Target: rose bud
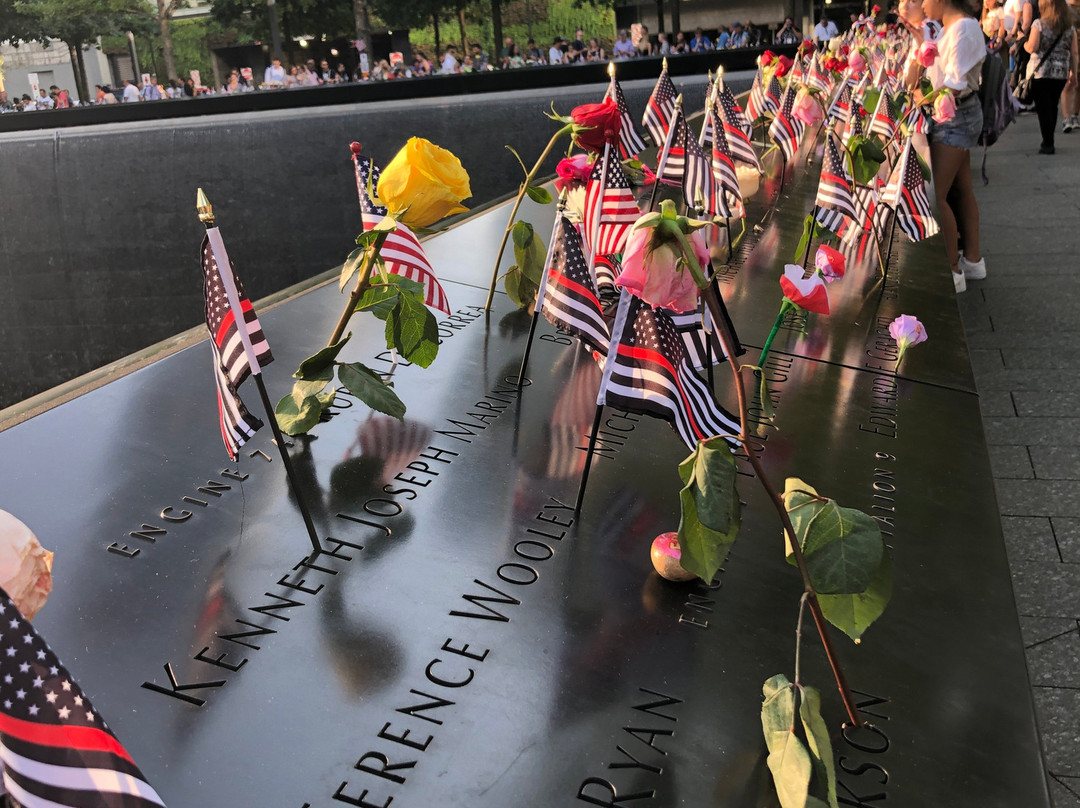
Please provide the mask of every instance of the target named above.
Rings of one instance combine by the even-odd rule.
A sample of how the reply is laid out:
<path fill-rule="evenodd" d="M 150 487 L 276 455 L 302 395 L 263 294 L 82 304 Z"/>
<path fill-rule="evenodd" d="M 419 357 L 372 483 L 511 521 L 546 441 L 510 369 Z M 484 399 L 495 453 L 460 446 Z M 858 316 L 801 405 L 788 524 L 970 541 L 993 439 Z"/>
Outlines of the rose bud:
<path fill-rule="evenodd" d="M 926 39 L 918 48 L 916 52 L 916 58 L 919 64 L 924 67 L 930 67 L 934 62 L 938 54 L 937 46 L 935 42 Z"/>
<path fill-rule="evenodd" d="M 793 107 L 793 115 L 808 126 L 814 126 L 823 120 L 824 114 L 819 104 L 804 86 L 798 92 L 795 99 Z"/>
<path fill-rule="evenodd" d="M 582 148 L 595 152 L 603 152 L 605 144 L 617 144 L 621 126 L 621 115 L 617 103 L 610 98 L 606 98 L 602 103 L 581 105 L 573 109 L 570 117 L 575 125 L 574 139 Z"/>
<path fill-rule="evenodd" d="M 952 119 L 956 111 L 956 106 L 955 101 L 950 93 L 946 93 L 941 95 L 935 100 L 933 108 L 933 120 L 938 123 L 942 123 Z"/>
<path fill-rule="evenodd" d="M 924 326 L 918 319 L 910 315 L 901 315 L 889 324 L 889 333 L 897 343 L 899 350 L 897 361 L 898 366 L 904 354 L 908 348 L 926 341 L 928 337 Z"/>
<path fill-rule="evenodd" d="M 692 580 L 698 576 L 685 570 L 681 565 L 681 548 L 678 541 L 676 532 L 668 532 L 655 537 L 651 547 L 651 558 L 654 568 L 660 576 L 669 581 L 680 582 Z"/>
<path fill-rule="evenodd" d="M 827 245 L 820 245 L 815 256 L 815 266 L 828 283 L 843 277 L 845 270 L 845 257 L 835 249 Z"/>

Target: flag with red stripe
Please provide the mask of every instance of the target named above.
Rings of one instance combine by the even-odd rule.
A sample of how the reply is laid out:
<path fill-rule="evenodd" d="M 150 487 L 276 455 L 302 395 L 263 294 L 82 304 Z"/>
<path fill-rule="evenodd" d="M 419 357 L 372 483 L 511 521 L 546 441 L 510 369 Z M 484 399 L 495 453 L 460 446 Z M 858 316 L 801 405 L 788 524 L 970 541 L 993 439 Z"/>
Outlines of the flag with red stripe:
<path fill-rule="evenodd" d="M 857 216 L 850 177 L 842 158 L 835 134 L 830 131 L 827 135 L 818 189 L 815 201 L 818 211 L 816 219 L 825 227 L 837 233 L 846 220 L 857 220 Z"/>
<path fill-rule="evenodd" d="M 380 253 L 389 272 L 421 284 L 423 288 L 425 305 L 450 315 L 446 293 L 437 278 L 418 239 L 408 227 L 399 222 L 395 230 L 387 236 Z M 369 189 L 377 189 L 381 170 L 369 159 L 354 152 L 356 181 L 363 228 L 365 232 L 372 230 L 383 220 L 387 213 L 387 208 L 376 204 L 369 193 Z"/>
<path fill-rule="evenodd" d="M 717 206 L 719 212 L 714 215 L 741 218 L 746 215 L 732 155 L 728 142 L 726 127 L 722 125 L 715 126 L 717 115 L 715 107 L 708 114 L 708 118 L 714 121 L 715 136 L 712 140 L 711 155 L 711 167 L 717 190 L 718 201 Z"/>
<path fill-rule="evenodd" d="M 0 643 L 6 650 L 0 657 L 0 673 L 4 682 L 0 689 L 0 757 L 3 763 L 3 781 L 8 794 L 24 808 L 147 808 L 165 805 L 132 759 L 36 629 L 21 614 L 7 593 L 0 590 Z"/>
<path fill-rule="evenodd" d="M 748 95 L 745 113 L 748 121 L 752 123 L 764 117 L 767 106 L 765 96 L 762 71 L 759 65 L 753 81 Z"/>
<path fill-rule="evenodd" d="M 640 152 L 646 148 L 644 141 L 638 133 L 632 121 L 621 87 L 613 75 L 606 96 L 612 98 L 616 101 L 620 113 L 621 123 L 619 138 L 619 152 L 622 160 L 636 159 Z"/>
<path fill-rule="evenodd" d="M 934 235 L 939 232 L 939 227 L 933 215 L 926 192 L 926 183 L 911 142 L 910 137 L 906 143 L 882 195 L 882 202 L 892 207 L 897 217 L 897 223 L 911 241 L 917 242 Z"/>
<path fill-rule="evenodd" d="M 603 171 L 604 159 L 597 159 L 594 163 L 586 188 L 583 222 L 585 239 L 595 257 L 622 252 L 629 230 L 641 215 L 635 196 L 619 161 L 612 156 L 607 161 L 607 175 Z M 595 232 L 597 244 L 591 244 Z"/>
<path fill-rule="evenodd" d="M 695 448 L 699 440 L 718 435 L 738 435 L 740 430 L 738 418 L 725 410 L 716 400 L 708 386 L 695 374 L 688 363 L 682 341 L 668 313 L 661 309 L 653 309 L 635 296 L 625 292 L 626 298 L 619 304 L 626 307 L 617 319 L 624 326 L 609 350 L 605 364 L 611 363 L 610 374 L 605 373 L 606 384 L 596 402 L 630 412 L 641 413 L 664 419 L 671 423 L 688 447 Z M 735 449 L 737 442 L 728 437 L 728 441 Z"/>
<path fill-rule="evenodd" d="M 754 149 L 749 136 L 752 129 L 746 121 L 731 92 L 723 83 L 722 79 L 718 79 L 721 83 L 717 98 L 717 108 L 723 127 L 731 157 L 735 160 L 752 166 L 761 171 L 760 159 Z"/>
<path fill-rule="evenodd" d="M 793 107 L 797 90 L 794 82 L 790 82 L 784 92 L 781 104 L 769 129 L 769 135 L 780 149 L 786 160 L 790 161 L 798 150 L 804 129 L 804 123 L 793 114 Z"/>
<path fill-rule="evenodd" d="M 609 330 L 604 318 L 595 283 L 584 255 L 576 227 L 565 216 L 560 215 L 551 252 L 551 263 L 547 270 L 542 312 L 547 320 L 557 327 L 579 338 L 591 348 L 606 352 L 609 340 Z"/>
<path fill-rule="evenodd" d="M 664 143 L 674 114 L 677 93 L 666 68 L 663 68 L 646 106 L 642 122 L 650 134 L 655 144 L 659 147 Z"/>

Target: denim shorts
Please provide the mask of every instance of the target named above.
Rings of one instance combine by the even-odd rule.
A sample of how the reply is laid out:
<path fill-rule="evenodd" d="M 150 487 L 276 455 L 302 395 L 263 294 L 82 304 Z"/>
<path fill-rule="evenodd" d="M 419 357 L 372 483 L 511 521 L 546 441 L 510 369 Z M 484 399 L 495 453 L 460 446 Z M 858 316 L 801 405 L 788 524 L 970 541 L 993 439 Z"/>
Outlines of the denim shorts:
<path fill-rule="evenodd" d="M 977 94 L 973 92 L 959 104 L 954 115 L 950 120 L 940 123 L 932 121 L 928 139 L 931 143 L 939 143 L 958 148 L 970 150 L 976 146 L 983 127 L 983 110 Z"/>

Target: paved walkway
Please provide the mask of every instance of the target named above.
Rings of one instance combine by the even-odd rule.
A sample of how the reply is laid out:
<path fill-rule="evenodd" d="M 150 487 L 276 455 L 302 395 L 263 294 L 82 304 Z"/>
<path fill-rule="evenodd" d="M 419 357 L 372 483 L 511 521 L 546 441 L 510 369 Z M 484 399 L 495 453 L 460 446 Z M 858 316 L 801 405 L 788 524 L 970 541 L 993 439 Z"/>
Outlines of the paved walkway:
<path fill-rule="evenodd" d="M 1037 155 L 1040 138 L 1034 114 L 1023 115 L 990 151 L 987 166 L 991 184 L 985 187 L 976 179 L 981 216 L 982 249 L 990 272 L 986 280 L 969 282 L 968 291 L 959 297 L 980 398 L 1050 784 L 1055 808 L 1080 808 L 1080 422 L 1080 353 L 1072 341 L 1080 339 L 1080 133 L 1057 134 L 1057 155 Z M 981 148 L 972 168 L 977 171 Z"/>

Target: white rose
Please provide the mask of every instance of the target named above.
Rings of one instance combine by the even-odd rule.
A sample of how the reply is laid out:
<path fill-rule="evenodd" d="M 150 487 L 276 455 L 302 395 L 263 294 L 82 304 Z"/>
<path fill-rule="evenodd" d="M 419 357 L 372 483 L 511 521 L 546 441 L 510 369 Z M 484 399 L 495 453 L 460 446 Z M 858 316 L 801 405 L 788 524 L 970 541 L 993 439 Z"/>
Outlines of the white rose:
<path fill-rule="evenodd" d="M 53 553 L 42 548 L 35 535 L 26 525 L 6 511 L 0 510 L 0 586 L 11 598 L 24 616 L 31 620 L 45 603 L 52 588 L 51 570 Z"/>

